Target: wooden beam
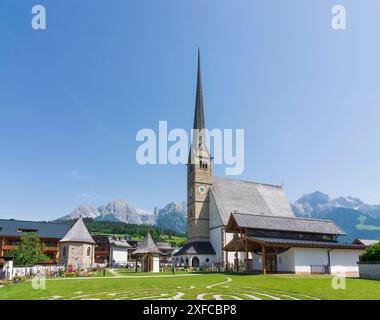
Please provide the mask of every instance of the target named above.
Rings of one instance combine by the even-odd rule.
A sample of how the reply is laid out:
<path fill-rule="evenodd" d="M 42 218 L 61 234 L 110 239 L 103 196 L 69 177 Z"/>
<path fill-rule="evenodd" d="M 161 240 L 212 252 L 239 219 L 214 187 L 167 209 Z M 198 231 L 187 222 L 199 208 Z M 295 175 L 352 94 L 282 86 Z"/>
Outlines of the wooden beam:
<path fill-rule="evenodd" d="M 248 243 L 246 239 L 246 272 L 247 272 L 251 271 L 249 269 L 249 258 L 248 247 Z"/>
<path fill-rule="evenodd" d="M 266 250 L 265 245 L 262 245 L 262 271 L 265 276 L 266 274 Z"/>

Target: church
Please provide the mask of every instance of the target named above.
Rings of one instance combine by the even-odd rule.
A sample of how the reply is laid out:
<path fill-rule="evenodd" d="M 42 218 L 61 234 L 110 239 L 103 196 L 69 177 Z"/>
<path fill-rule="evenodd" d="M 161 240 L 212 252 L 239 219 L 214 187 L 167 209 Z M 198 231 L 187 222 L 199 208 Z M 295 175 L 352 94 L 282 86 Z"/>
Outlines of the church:
<path fill-rule="evenodd" d="M 338 237 L 346 234 L 333 221 L 325 220 L 296 218 L 293 213 L 282 186 L 213 176 L 212 171 L 212 156 L 206 144 L 205 129 L 205 121 L 200 56 L 198 50 L 198 62 L 194 125 L 194 135 L 187 166 L 187 225 L 188 241 L 174 256 L 174 263 L 194 268 L 216 266 L 230 270 L 251 272 L 311 274 L 315 273 L 357 275 L 359 256 L 366 248 L 362 245 L 339 243 Z"/>

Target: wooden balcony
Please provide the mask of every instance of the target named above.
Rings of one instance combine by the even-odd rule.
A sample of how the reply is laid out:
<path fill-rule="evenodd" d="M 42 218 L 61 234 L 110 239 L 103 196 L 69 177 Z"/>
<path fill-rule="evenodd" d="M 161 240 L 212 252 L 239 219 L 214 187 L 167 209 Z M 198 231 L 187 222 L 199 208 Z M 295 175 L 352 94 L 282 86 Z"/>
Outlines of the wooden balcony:
<path fill-rule="evenodd" d="M 0 250 L 9 250 L 14 249 L 18 246 L 14 245 L 10 245 L 4 244 L 6 245 L 0 245 Z"/>
<path fill-rule="evenodd" d="M 4 245 L 0 245 L 0 250 L 9 250 L 14 249 L 18 246 L 14 245 L 11 245 L 5 244 Z M 59 250 L 59 248 L 57 247 L 45 247 L 45 252 L 58 252 Z"/>

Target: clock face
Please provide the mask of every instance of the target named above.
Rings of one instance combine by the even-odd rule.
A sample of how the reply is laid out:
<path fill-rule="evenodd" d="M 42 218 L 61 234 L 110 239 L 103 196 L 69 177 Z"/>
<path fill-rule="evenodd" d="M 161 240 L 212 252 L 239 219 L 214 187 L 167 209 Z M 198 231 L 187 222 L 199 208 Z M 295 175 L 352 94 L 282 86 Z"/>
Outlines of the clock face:
<path fill-rule="evenodd" d="M 205 186 L 199 186 L 198 191 L 199 189 L 199 193 L 204 194 L 205 194 L 207 190 Z"/>

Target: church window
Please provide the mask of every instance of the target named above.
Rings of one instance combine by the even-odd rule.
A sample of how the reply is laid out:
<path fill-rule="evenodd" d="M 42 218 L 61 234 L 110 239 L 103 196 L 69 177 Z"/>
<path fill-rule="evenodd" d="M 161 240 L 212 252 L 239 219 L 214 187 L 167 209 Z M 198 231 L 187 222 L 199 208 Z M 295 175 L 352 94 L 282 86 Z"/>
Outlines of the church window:
<path fill-rule="evenodd" d="M 206 258 L 205 261 L 207 264 L 209 262 L 209 258 Z"/>
<path fill-rule="evenodd" d="M 65 258 L 66 254 L 66 247 L 63 247 L 63 255 Z"/>
<path fill-rule="evenodd" d="M 200 161 L 200 168 L 206 170 L 208 166 L 208 165 L 207 161 L 201 160 Z"/>
<path fill-rule="evenodd" d="M 87 249 L 87 256 L 91 256 L 91 249 L 89 246 Z"/>

